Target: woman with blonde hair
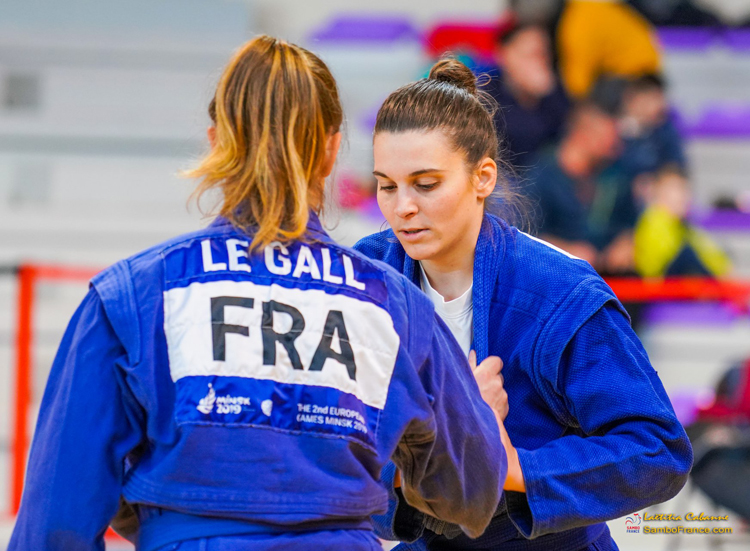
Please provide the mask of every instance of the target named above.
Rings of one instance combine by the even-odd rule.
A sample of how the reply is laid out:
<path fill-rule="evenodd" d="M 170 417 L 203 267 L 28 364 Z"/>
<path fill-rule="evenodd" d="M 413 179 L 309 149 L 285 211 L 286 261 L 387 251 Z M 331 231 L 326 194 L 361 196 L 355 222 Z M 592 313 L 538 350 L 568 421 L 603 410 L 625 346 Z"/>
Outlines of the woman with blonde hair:
<path fill-rule="evenodd" d="M 191 175 L 200 179 L 199 193 L 218 188 L 223 196 L 218 218 L 207 228 L 175 238 L 118 263 L 97 275 L 63 338 L 49 378 L 30 455 L 27 483 L 9 550 L 102 550 L 104 531 L 117 510 L 120 494 L 138 515 L 138 550 L 381 549 L 369 517 L 386 510 L 387 496 L 379 481 L 381 468 L 391 459 L 400 468 L 403 499 L 418 509 L 457 524 L 468 537 L 481 535 L 497 505 L 505 476 L 505 455 L 494 413 L 483 400 L 467 361 L 426 297 L 389 267 L 331 241 L 319 223 L 325 184 L 338 152 L 342 111 L 335 82 L 324 62 L 303 48 L 261 35 L 240 49 L 222 74 L 212 106 L 215 124 L 209 132 L 212 149 Z M 505 397 L 499 377 L 483 387 L 484 398 L 497 407 Z"/>

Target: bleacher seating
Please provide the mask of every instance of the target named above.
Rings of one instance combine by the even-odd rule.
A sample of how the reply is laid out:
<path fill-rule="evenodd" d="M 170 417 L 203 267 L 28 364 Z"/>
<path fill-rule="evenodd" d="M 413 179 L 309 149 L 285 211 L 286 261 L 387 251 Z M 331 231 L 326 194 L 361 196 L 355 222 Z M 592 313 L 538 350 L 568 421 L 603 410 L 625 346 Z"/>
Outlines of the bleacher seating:
<path fill-rule="evenodd" d="M 364 180 L 371 179 L 371 166 L 372 126 L 377 109 L 390 92 L 403 85 L 420 77 L 428 68 L 429 57 L 423 51 L 421 33 L 408 17 L 400 16 L 389 16 L 345 15 L 336 18 L 310 33 L 305 45 L 317 53 L 329 66 L 338 83 L 347 121 L 345 125 L 346 139 L 340 155 L 338 172 L 349 178 Z"/>
<path fill-rule="evenodd" d="M 205 148 L 206 107 L 220 71 L 233 49 L 247 38 L 248 7 L 241 2 L 222 2 L 220 9 L 212 0 L 181 0 L 110 2 L 38 0 L 31 5 L 23 0 L 4 0 L 0 13 L 0 266 L 29 260 L 99 267 L 197 225 L 199 214 L 186 212 L 185 204 L 192 185 L 175 175 Z M 40 399 L 52 358 L 69 316 L 86 291 L 86 283 L 40 286 L 34 328 L 34 401 Z M 0 400 L 0 510 L 7 511 L 10 435 L 14 382 L 14 348 L 17 289 L 15 280 L 6 274 L 0 281 Z"/>
<path fill-rule="evenodd" d="M 0 109 L 0 232 L 7 238 L 0 242 L 0 263 L 43 257 L 48 261 L 108 263 L 156 238 L 162 239 L 194 224 L 199 215 L 187 213 L 185 206 L 191 185 L 175 176 L 205 149 L 206 108 L 220 71 L 233 49 L 247 38 L 248 8 L 240 3 L 225 2 L 219 10 L 210 0 L 149 2 L 145 0 L 111 4 L 74 0 L 62 6 L 51 0 L 41 2 L 43 9 L 30 11 L 26 2 L 10 0 L 4 4 L 0 27 L 0 83 L 6 94 Z"/>

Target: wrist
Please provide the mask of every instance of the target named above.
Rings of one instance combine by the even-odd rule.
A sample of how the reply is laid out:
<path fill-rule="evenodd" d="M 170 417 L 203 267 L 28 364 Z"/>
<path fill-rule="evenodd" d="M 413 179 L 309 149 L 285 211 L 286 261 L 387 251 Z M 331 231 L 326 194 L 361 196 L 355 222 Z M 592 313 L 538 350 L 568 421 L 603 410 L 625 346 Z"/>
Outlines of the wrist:
<path fill-rule="evenodd" d="M 507 474 L 506 481 L 503 487 L 504 490 L 522 492 L 526 491 L 523 475 L 517 450 L 513 445 L 506 431 L 503 430 L 503 441 L 506 453 L 508 469 Z"/>
<path fill-rule="evenodd" d="M 504 486 L 503 485 L 504 490 L 510 491 L 521 492 L 525 493 L 526 489 L 524 480 L 517 452 L 515 448 L 511 446 L 511 450 L 507 450 L 508 462 L 508 472 Z"/>

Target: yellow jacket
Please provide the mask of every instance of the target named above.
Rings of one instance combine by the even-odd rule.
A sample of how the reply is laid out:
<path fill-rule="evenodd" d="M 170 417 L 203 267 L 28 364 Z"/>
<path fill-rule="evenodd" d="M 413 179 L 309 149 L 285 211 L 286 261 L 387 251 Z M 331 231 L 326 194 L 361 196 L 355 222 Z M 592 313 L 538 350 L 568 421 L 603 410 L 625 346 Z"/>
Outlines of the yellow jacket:
<path fill-rule="evenodd" d="M 631 7 L 617 1 L 587 0 L 569 0 L 560 20 L 557 37 L 561 77 L 570 95 L 577 98 L 583 98 L 588 94 L 599 76 L 606 74 L 628 77 L 633 77 L 648 73 L 658 73 L 661 69 L 660 53 L 650 23 Z"/>
<path fill-rule="evenodd" d="M 726 255 L 708 235 L 690 226 L 663 207 L 651 206 L 644 211 L 637 224 L 634 235 L 635 263 L 637 272 L 644 277 L 657 277 L 664 276 L 670 265 L 685 246 L 690 246 L 706 269 L 714 276 L 721 276 L 727 274 L 731 268 L 731 263 Z"/>

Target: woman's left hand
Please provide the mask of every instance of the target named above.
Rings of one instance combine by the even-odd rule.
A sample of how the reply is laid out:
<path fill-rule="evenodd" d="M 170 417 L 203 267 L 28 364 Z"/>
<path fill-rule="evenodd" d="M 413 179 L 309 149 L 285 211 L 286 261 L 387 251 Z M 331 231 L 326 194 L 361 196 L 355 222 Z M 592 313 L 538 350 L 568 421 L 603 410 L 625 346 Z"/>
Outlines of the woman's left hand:
<path fill-rule="evenodd" d="M 471 350 L 468 359 L 483 398 L 490 406 L 495 414 L 499 428 L 501 440 L 505 449 L 508 463 L 508 474 L 503 489 L 510 491 L 525 492 L 525 485 L 517 450 L 512 444 L 509 436 L 504 426 L 504 421 L 509 411 L 508 397 L 504 387 L 504 380 L 501 372 L 503 365 L 502 360 L 496 356 L 489 356 L 477 367 L 475 350 Z"/>
<path fill-rule="evenodd" d="M 470 350 L 468 359 L 483 399 L 492 408 L 499 420 L 504 420 L 508 413 L 509 409 L 507 393 L 504 388 L 504 380 L 501 372 L 503 365 L 502 360 L 496 356 L 488 356 L 478 367 L 476 363 L 476 354 L 474 350 Z"/>
<path fill-rule="evenodd" d="M 508 463 L 508 473 L 503 488 L 505 490 L 525 493 L 526 489 L 522 471 L 517 450 L 512 444 L 505 428 L 502 420 L 498 419 L 501 439 L 505 449 Z"/>

